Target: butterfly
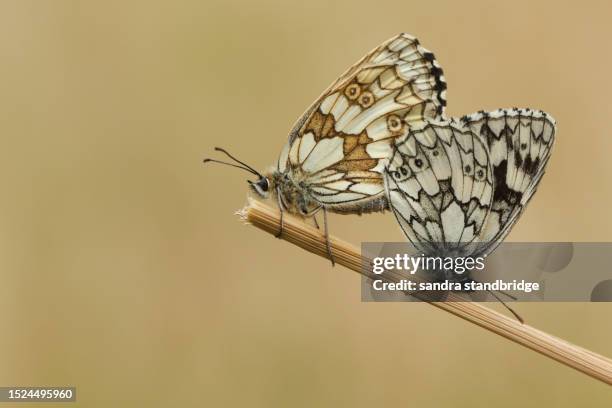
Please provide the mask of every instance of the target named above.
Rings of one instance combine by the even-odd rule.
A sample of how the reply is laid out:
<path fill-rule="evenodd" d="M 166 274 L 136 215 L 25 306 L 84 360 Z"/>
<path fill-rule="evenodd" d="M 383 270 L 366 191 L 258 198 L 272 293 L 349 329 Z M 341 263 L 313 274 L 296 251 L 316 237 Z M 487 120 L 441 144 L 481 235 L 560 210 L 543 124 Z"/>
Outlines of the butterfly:
<path fill-rule="evenodd" d="M 259 180 L 249 183 L 253 191 L 263 197 L 274 196 L 281 211 L 281 225 L 277 236 L 282 235 L 282 213 L 286 211 L 306 217 L 312 217 L 322 209 L 324 216 L 326 238 L 328 234 L 327 212 L 358 214 L 388 210 L 384 189 L 383 176 L 385 164 L 392 152 L 394 140 L 407 134 L 409 124 L 421 122 L 427 118 L 444 118 L 446 86 L 442 70 L 431 52 L 421 46 L 417 39 L 407 34 L 400 34 L 377 47 L 348 69 L 317 99 L 295 124 L 280 155 L 276 168 L 264 175 L 217 147 L 233 160 L 234 164 L 222 162 L 248 171 L 257 176 Z M 204 161 L 220 162 L 211 158 Z M 328 251 L 333 261 L 328 240 Z"/>
<path fill-rule="evenodd" d="M 427 119 L 422 123 L 411 126 L 407 135 L 395 140 L 393 153 L 384 171 L 384 182 L 387 202 L 405 235 L 416 248 L 428 256 L 484 258 L 490 254 L 504 239 L 518 220 L 525 207 L 534 194 L 543 175 L 555 140 L 556 122 L 550 115 L 538 110 L 512 108 L 487 112 L 483 111 L 457 119 Z M 469 272 L 457 274 L 452 270 L 430 271 L 429 279 L 468 282 L 473 280 Z M 494 292 L 487 291 L 522 323 L 523 319 Z"/>
<path fill-rule="evenodd" d="M 512 108 L 473 114 L 458 119 L 440 120 L 428 120 L 410 129 L 409 134 L 395 141 L 394 151 L 384 172 L 385 188 L 389 205 L 406 236 L 416 247 L 427 254 L 440 253 L 453 255 L 488 256 L 508 234 L 536 190 L 551 154 L 555 133 L 555 121 L 550 115 L 538 110 Z"/>
<path fill-rule="evenodd" d="M 527 110 L 503 110 L 466 116 L 460 120 L 446 118 L 445 113 L 447 87 L 441 67 L 431 52 L 421 46 L 417 38 L 403 33 L 381 44 L 348 69 L 310 106 L 293 127 L 275 168 L 263 175 L 222 149 L 216 148 L 232 159 L 233 163 L 212 159 L 204 160 L 237 167 L 254 174 L 259 179 L 249 182 L 252 191 L 264 198 L 272 196 L 277 202 L 281 215 L 278 237 L 282 236 L 284 211 L 310 218 L 322 210 L 328 254 L 333 264 L 326 213 L 359 214 L 392 210 L 406 236 L 418 247 L 431 247 L 439 238 L 457 246 L 476 240 L 501 239 L 513 225 L 541 177 L 553 141 L 554 123 L 544 112 Z M 539 133 L 534 142 L 522 132 L 526 126 Z M 522 150 L 522 143 L 528 143 L 528 151 Z"/>

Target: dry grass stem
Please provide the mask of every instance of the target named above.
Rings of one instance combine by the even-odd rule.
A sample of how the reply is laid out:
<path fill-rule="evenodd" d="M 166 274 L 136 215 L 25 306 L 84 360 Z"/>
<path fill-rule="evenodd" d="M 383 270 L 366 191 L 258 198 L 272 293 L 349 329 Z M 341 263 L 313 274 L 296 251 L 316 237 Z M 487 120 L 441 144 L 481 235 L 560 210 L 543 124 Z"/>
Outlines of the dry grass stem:
<path fill-rule="evenodd" d="M 612 386 L 612 360 L 553 336 L 486 307 L 479 303 L 460 301 L 459 295 L 450 293 L 446 302 L 426 302 L 432 305 L 512 341 L 553 359 Z M 284 216 L 284 224 L 283 239 L 314 254 L 327 258 L 326 243 L 322 232 L 294 217 Z M 246 222 L 273 235 L 278 232 L 280 219 L 279 211 L 255 200 L 250 200 L 247 206 L 237 213 Z M 360 274 L 368 276 L 362 267 L 363 258 L 358 247 L 332 236 L 330 239 L 335 262 Z"/>

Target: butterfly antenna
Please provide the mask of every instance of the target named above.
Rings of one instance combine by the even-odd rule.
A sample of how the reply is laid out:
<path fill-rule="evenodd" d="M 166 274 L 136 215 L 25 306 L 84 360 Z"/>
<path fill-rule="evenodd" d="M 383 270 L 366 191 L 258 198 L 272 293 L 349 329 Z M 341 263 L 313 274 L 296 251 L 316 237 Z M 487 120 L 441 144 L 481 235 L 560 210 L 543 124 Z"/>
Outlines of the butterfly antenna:
<path fill-rule="evenodd" d="M 223 153 L 236 162 L 250 170 L 253 174 L 257 175 L 262 178 L 262 175 L 250 166 L 236 158 L 224 149 L 219 147 L 215 147 L 215 150 Z"/>
<path fill-rule="evenodd" d="M 240 166 L 235 164 L 222 161 L 214 159 L 207 158 L 203 160 L 203 163 L 211 162 L 225 165 L 241 169 L 251 173 L 260 177 L 262 176 L 257 172 L 247 167 Z"/>
<path fill-rule="evenodd" d="M 516 312 L 509 306 L 498 296 L 492 291 L 488 290 L 489 293 L 505 307 L 508 311 L 512 313 L 517 320 L 522 324 L 524 324 L 524 321 L 518 313 Z"/>

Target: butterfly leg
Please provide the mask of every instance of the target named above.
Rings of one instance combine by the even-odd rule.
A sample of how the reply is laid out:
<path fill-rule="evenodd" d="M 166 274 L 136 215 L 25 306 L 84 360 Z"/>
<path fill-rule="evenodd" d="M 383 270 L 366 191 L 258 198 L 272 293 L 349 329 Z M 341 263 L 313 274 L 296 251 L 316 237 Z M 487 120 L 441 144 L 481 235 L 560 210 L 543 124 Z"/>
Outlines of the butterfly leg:
<path fill-rule="evenodd" d="M 335 262 L 331 247 L 331 244 L 329 238 L 328 222 L 327 215 L 327 211 L 325 207 L 323 207 L 324 223 L 324 232 L 325 236 L 327 253 L 330 260 L 332 264 L 332 266 L 335 266 Z"/>
<path fill-rule="evenodd" d="M 278 205 L 280 213 L 280 219 L 279 230 L 275 237 L 280 239 L 282 237 L 284 228 L 283 217 L 283 212 L 284 214 L 282 201 L 280 195 L 280 191 L 277 190 L 277 195 Z"/>
<path fill-rule="evenodd" d="M 316 217 L 316 215 L 314 215 L 312 216 L 314 224 L 317 229 L 320 229 L 320 227 Z"/>
<path fill-rule="evenodd" d="M 516 319 L 522 324 L 524 324 L 524 321 L 520 315 L 516 312 L 509 306 L 498 296 L 492 291 L 488 290 L 489 293 L 504 306 L 507 310 L 511 312 Z"/>

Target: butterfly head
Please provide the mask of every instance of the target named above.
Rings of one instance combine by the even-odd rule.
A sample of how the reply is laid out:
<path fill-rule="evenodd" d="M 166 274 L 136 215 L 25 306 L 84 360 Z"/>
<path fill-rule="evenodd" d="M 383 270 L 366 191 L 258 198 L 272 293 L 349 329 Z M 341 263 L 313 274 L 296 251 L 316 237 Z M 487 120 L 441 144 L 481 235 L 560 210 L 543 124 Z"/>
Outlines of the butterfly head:
<path fill-rule="evenodd" d="M 258 177 L 256 181 L 247 180 L 251 190 L 259 196 L 263 198 L 267 198 L 273 195 L 278 198 L 281 209 L 299 215 L 306 217 L 310 216 L 316 212 L 321 208 L 321 204 L 311 196 L 308 184 L 299 178 L 286 172 L 281 172 L 274 169 L 262 174 L 247 164 L 237 159 L 225 150 L 216 146 L 215 150 L 223 153 L 230 158 L 233 162 L 227 162 L 214 159 L 204 159 L 204 163 L 212 162 L 241 169 L 250 173 Z"/>
<path fill-rule="evenodd" d="M 247 180 L 251 189 L 258 195 L 266 199 L 273 190 L 273 185 L 272 177 L 262 174 L 245 163 L 237 159 L 225 150 L 215 146 L 215 150 L 223 153 L 230 158 L 234 162 L 227 162 L 208 158 L 203 161 L 205 163 L 211 162 L 225 165 L 241 169 L 250 173 L 258 177 L 256 181 Z"/>

